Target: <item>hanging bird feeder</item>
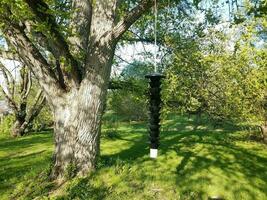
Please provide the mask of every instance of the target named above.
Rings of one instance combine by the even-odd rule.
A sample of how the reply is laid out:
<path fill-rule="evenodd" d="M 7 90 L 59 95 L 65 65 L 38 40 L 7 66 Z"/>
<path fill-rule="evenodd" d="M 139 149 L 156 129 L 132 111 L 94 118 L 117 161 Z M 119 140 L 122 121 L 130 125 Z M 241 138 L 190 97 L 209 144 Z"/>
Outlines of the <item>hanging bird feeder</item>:
<path fill-rule="evenodd" d="M 161 93 L 160 95 L 161 89 L 161 79 L 165 77 L 164 76 L 158 73 L 155 73 L 145 76 L 149 81 L 150 88 L 149 89 L 150 104 L 149 107 L 149 129 L 150 149 L 150 157 L 152 158 L 156 158 L 158 154 L 159 141 L 160 129 L 160 120 L 161 100 Z"/>
<path fill-rule="evenodd" d="M 154 25 L 154 49 L 155 47 L 154 56 L 154 73 L 145 76 L 149 81 L 150 88 L 149 89 L 149 99 L 150 97 L 149 106 L 149 129 L 150 149 L 150 157 L 153 158 L 157 158 L 158 154 L 159 141 L 160 131 L 160 121 L 161 99 L 161 79 L 166 77 L 159 73 L 158 74 L 157 59 L 157 1 L 155 0 L 154 13 L 155 24 Z"/>

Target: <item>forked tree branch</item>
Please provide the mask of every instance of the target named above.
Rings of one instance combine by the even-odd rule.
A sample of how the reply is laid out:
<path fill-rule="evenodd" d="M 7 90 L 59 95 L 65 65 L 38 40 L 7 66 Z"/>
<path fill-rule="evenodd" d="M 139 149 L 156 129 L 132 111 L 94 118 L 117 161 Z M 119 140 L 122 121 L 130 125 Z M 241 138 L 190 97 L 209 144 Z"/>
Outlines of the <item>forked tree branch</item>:
<path fill-rule="evenodd" d="M 31 110 L 32 110 L 36 109 L 37 106 L 38 108 L 38 104 L 42 104 L 45 100 L 45 97 L 42 90 L 39 90 L 36 95 L 34 101 L 33 105 Z M 33 111 L 29 111 L 31 112 Z"/>
<path fill-rule="evenodd" d="M 58 49 L 58 52 L 61 52 L 61 56 L 63 56 L 67 62 L 71 67 L 71 72 L 73 80 L 77 83 L 80 83 L 82 79 L 82 70 L 80 66 L 78 61 L 74 58 L 70 51 L 69 46 L 62 34 L 59 30 L 61 30 L 59 26 L 56 22 L 56 20 L 54 16 L 49 13 L 50 9 L 48 5 L 42 0 L 37 0 L 39 1 L 33 0 L 24 0 L 30 8 L 32 12 L 36 15 L 38 22 L 41 23 L 47 22 L 49 25 L 47 26 L 48 30 L 48 31 L 52 33 L 55 44 L 55 45 Z"/>
<path fill-rule="evenodd" d="M 47 61 L 28 37 L 21 28 L 15 25 L 10 26 L 5 30 L 5 34 L 10 43 L 15 47 L 18 53 L 23 60 L 23 63 L 29 67 L 33 72 L 35 76 L 36 76 L 47 93 L 51 93 L 50 89 L 53 88 L 57 88 L 57 91 L 58 90 L 62 89 L 54 72 L 51 68 Z"/>
<path fill-rule="evenodd" d="M 51 41 L 41 32 L 36 32 L 32 33 L 32 29 L 31 26 L 32 28 L 31 22 L 27 21 L 25 24 L 27 28 L 27 32 L 30 33 L 31 33 L 34 35 L 35 42 L 41 46 L 43 48 L 47 50 L 52 54 L 54 59 L 55 59 L 55 66 L 56 66 L 55 70 L 57 73 L 59 84 L 60 84 L 62 89 L 66 90 L 67 86 L 65 81 L 64 79 L 64 74 L 61 68 L 59 58 L 60 60 L 61 54 L 61 53 L 59 50 L 52 41 Z M 65 74 L 66 77 L 68 75 L 66 74 Z"/>
<path fill-rule="evenodd" d="M 45 104 L 46 99 L 45 98 L 43 94 L 42 90 L 39 90 L 39 91 L 36 96 L 34 102 L 33 106 L 30 108 L 25 119 L 25 122 L 21 125 L 20 129 L 24 130 L 35 118 L 40 112 L 44 106 Z"/>
<path fill-rule="evenodd" d="M 38 103 L 37 101 L 35 105 L 34 103 L 34 107 L 31 108 L 26 118 L 26 121 L 28 124 L 32 122 L 34 118 L 38 115 L 44 106 L 46 101 L 46 99 L 44 95 L 43 97 L 43 93 L 38 100 Z"/>

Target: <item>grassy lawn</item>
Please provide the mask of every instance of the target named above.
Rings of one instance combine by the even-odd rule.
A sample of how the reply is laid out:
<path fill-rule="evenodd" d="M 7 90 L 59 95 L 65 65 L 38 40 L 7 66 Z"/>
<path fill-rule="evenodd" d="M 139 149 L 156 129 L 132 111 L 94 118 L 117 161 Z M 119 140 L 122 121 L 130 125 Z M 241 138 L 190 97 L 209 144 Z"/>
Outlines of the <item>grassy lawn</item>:
<path fill-rule="evenodd" d="M 191 119 L 181 118 L 177 120 L 166 120 L 162 126 L 161 143 L 158 159 L 152 160 L 148 157 L 149 149 L 148 147 L 146 125 L 139 123 L 104 123 L 101 145 L 101 156 L 96 173 L 82 179 L 71 180 L 62 187 L 51 194 L 49 198 L 45 197 L 53 186 L 40 178 L 41 174 L 49 170 L 53 146 L 51 133 L 40 133 L 16 139 L 7 139 L 2 136 L 0 140 L 0 199 L 32 199 L 38 195 L 42 199 L 111 199 L 115 200 L 122 199 L 158 199 L 162 200 L 179 199 L 206 199 L 210 196 L 219 195 L 228 200 L 267 200 L 267 156 L 266 145 L 247 140 L 246 132 L 235 129 L 214 129 L 203 125 L 195 128 Z"/>

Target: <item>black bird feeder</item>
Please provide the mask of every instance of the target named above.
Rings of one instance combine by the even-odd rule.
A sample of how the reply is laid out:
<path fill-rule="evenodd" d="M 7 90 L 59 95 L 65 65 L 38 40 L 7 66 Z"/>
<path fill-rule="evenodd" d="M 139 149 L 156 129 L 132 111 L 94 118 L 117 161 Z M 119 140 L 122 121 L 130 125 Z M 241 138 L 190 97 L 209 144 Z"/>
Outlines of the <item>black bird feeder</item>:
<path fill-rule="evenodd" d="M 150 157 L 152 158 L 156 158 L 158 153 L 159 142 L 160 126 L 160 120 L 161 100 L 161 93 L 160 95 L 161 89 L 161 79 L 165 77 L 161 74 L 157 73 L 153 73 L 153 74 L 146 75 L 145 77 L 150 80 L 149 83 L 150 86 L 149 91 L 150 100 L 149 111 L 149 132 L 150 138 L 149 136 L 150 142 Z"/>

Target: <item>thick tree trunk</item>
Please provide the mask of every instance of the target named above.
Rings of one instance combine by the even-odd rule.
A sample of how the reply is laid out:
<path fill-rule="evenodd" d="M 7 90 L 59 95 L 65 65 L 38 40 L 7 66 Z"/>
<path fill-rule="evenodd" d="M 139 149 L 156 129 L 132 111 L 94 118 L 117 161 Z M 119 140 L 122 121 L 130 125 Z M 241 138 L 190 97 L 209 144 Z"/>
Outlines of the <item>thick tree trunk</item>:
<path fill-rule="evenodd" d="M 84 175 L 88 172 L 95 169 L 96 160 L 99 152 L 100 123 L 101 119 L 102 112 L 103 102 L 99 101 L 101 98 L 90 98 L 87 103 L 82 101 L 75 95 L 73 94 L 67 97 L 63 103 L 55 109 L 55 125 L 54 129 L 55 133 L 55 167 L 52 175 L 55 178 L 64 178 L 67 172 L 67 168 L 72 168 L 73 172 L 70 172 L 80 175 Z M 85 96 L 91 94 L 85 93 Z"/>
<path fill-rule="evenodd" d="M 83 175 L 95 168 L 96 160 L 99 150 L 99 145 L 100 127 L 103 107 L 105 99 L 115 47 L 122 34 L 126 32 L 132 24 L 154 5 L 152 0 L 143 0 L 126 15 L 120 19 L 118 14 L 121 4 L 116 0 L 101 0 L 93 1 L 89 0 L 75 1 L 72 2 L 72 9 L 73 13 L 69 20 L 71 25 L 68 30 L 69 34 L 61 32 L 56 19 L 57 17 L 50 12 L 50 4 L 45 1 L 39 1 L 27 0 L 25 2 L 33 16 L 31 19 L 20 22 L 14 22 L 10 26 L 8 20 L 11 15 L 4 13 L 3 15 L 5 19 L 0 21 L 9 24 L 3 26 L 3 31 L 9 43 L 13 45 L 18 52 L 19 56 L 31 69 L 41 86 L 44 92 L 49 105 L 54 113 L 55 127 L 55 166 L 52 174 L 55 178 L 59 178 L 63 177 L 69 166 L 73 165 L 77 174 Z M 34 24 L 41 24 L 45 21 L 49 22 L 49 26 L 46 27 L 49 34 L 44 34 L 41 30 L 40 34 L 33 34 L 35 31 Z M 52 53 L 52 59 L 48 59 L 43 55 L 43 51 Z M 67 36 L 69 41 L 65 40 Z M 41 50 L 37 46 L 42 47 Z"/>
<path fill-rule="evenodd" d="M 96 165 L 96 161 L 99 154 L 101 120 L 103 112 L 103 106 L 105 102 L 109 75 L 109 68 L 104 73 L 96 75 L 91 74 L 88 78 L 84 79 L 79 89 L 75 89 L 71 91 L 55 103 L 54 104 L 54 113 L 55 125 L 54 129 L 55 133 L 55 149 L 54 158 L 55 164 L 52 173 L 52 178 L 57 179 L 64 179 L 69 172 L 68 170 L 72 168 L 72 175 L 84 176 L 89 172 L 94 170 Z"/>

